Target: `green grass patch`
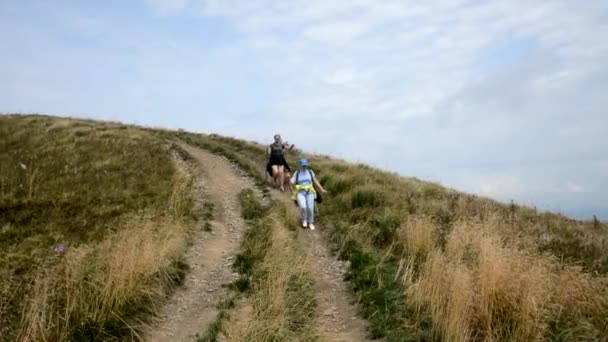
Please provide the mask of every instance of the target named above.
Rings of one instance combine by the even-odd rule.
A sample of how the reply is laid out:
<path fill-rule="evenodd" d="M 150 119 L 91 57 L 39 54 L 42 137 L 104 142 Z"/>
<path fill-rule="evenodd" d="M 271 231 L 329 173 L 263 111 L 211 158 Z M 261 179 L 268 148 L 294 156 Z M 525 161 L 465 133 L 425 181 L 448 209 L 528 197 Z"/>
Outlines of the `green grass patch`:
<path fill-rule="evenodd" d="M 204 220 L 203 230 L 208 232 L 212 231 L 212 227 L 211 222 L 212 221 L 214 216 L 213 213 L 214 207 L 213 203 L 209 202 L 204 202 L 203 205 L 202 216 L 203 222 Z"/>
<path fill-rule="evenodd" d="M 351 195 L 351 206 L 353 209 L 365 207 L 378 207 L 382 206 L 385 202 L 384 195 L 378 191 L 367 189 L 358 189 Z"/>
<path fill-rule="evenodd" d="M 336 251 L 341 259 L 350 261 L 350 266 L 345 279 L 350 285 L 351 290 L 356 294 L 360 303 L 358 307 L 359 313 L 370 322 L 369 338 L 384 338 L 388 341 L 413 341 L 418 340 L 416 331 L 405 327 L 406 318 L 413 313 L 413 308 L 408 305 L 404 293 L 404 289 L 396 275 L 396 265 L 383 257 L 372 249 L 367 248 L 355 240 L 347 237 L 348 227 L 333 227 L 333 241 L 338 248 Z"/>
<path fill-rule="evenodd" d="M 247 220 L 252 220 L 259 219 L 265 216 L 267 208 L 262 205 L 256 197 L 255 193 L 250 189 L 246 189 L 240 193 L 240 197 L 239 197 L 242 209 L 242 217 Z"/>
<path fill-rule="evenodd" d="M 127 326 L 127 321 L 150 313 L 155 296 L 139 297 L 137 291 L 124 293 L 127 297 L 116 300 L 113 315 L 97 312 L 98 316 L 93 321 L 78 315 L 92 314 L 102 306 L 101 293 L 95 289 L 111 285 L 103 284 L 106 270 L 114 265 L 108 254 L 100 255 L 95 250 L 125 230 L 134 228 L 133 222 L 148 228 L 142 217 L 163 224 L 189 226 L 193 220 L 193 203 L 190 193 L 191 182 L 178 174 L 169 149 L 161 140 L 141 129 L 110 123 L 36 116 L 0 115 L 0 193 L 0 321 L 2 340 L 14 340 L 19 333 L 24 334 L 26 316 L 33 300 L 42 300 L 43 291 L 56 291 L 47 296 L 44 313 L 62 322 L 50 329 L 26 332 L 33 338 L 65 336 L 67 330 L 72 338 L 87 336 L 102 340 L 117 339 L 134 333 Z M 150 286 L 176 286 L 184 271 L 177 255 L 171 255 L 165 264 L 142 285 L 143 291 Z M 78 276 L 83 275 L 79 293 L 70 293 L 75 289 L 65 287 L 67 282 Z M 63 313 L 69 312 L 65 296 L 70 296 L 74 307 L 71 319 L 61 321 Z M 79 261 L 71 258 L 87 250 L 92 250 L 87 257 Z M 162 230 L 157 228 L 148 233 L 151 239 Z M 47 269 L 69 273 L 47 274 Z M 145 240 L 147 244 L 154 245 L 154 240 Z M 48 320 L 39 324 L 52 326 Z M 39 287 L 47 283 L 47 289 Z"/>
<path fill-rule="evenodd" d="M 210 323 L 208 328 L 203 336 L 197 336 L 197 342 L 215 342 L 219 341 L 221 334 L 229 323 L 230 319 L 230 315 L 229 310 L 234 308 L 236 300 L 240 297 L 238 293 L 232 295 L 228 298 L 222 301 L 218 306 L 219 312 L 216 318 Z"/>

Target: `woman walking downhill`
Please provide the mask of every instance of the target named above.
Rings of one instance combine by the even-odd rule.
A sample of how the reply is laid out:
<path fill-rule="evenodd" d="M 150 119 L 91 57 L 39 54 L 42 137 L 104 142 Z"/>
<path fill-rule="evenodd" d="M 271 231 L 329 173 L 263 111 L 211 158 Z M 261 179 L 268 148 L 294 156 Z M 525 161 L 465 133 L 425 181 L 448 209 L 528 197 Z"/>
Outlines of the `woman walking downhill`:
<path fill-rule="evenodd" d="M 299 162 L 300 167 L 293 175 L 290 182 L 295 186 L 295 190 L 292 199 L 296 200 L 301 211 L 302 223 L 303 228 L 315 229 L 314 221 L 315 209 L 315 202 L 317 195 L 315 185 L 322 193 L 326 193 L 326 191 L 321 185 L 317 179 L 313 170 L 309 168 L 309 163 L 306 158 L 302 158 Z"/>
<path fill-rule="evenodd" d="M 289 167 L 285 158 L 284 157 L 284 150 L 286 149 L 290 150 L 293 149 L 294 145 L 288 146 L 288 144 L 283 142 L 279 134 L 274 134 L 274 143 L 268 146 L 267 151 L 268 156 L 269 154 L 269 160 L 267 165 L 267 169 L 273 178 L 275 184 L 279 187 L 281 191 L 284 191 L 285 175 L 285 171 L 289 172 Z"/>

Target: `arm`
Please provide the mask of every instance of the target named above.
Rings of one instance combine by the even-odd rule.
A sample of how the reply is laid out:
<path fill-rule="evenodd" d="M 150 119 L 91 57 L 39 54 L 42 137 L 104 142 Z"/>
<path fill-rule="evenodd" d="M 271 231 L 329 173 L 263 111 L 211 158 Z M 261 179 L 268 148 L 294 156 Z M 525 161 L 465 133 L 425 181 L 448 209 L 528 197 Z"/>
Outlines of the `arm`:
<path fill-rule="evenodd" d="M 267 155 L 270 156 L 271 154 L 271 149 L 270 145 L 267 149 Z"/>
<path fill-rule="evenodd" d="M 287 151 L 291 151 L 294 148 L 295 144 L 291 144 L 291 146 L 287 143 L 289 142 L 284 142 L 283 144 L 283 148 L 289 150 Z"/>
<path fill-rule="evenodd" d="M 291 184 L 294 185 L 295 185 L 296 181 L 296 175 L 298 171 L 294 172 L 294 173 L 291 178 Z"/>
<path fill-rule="evenodd" d="M 313 181 L 314 185 L 316 185 L 322 193 L 326 193 L 327 192 L 322 186 L 318 180 L 316 176 L 316 175 L 313 174 Z"/>

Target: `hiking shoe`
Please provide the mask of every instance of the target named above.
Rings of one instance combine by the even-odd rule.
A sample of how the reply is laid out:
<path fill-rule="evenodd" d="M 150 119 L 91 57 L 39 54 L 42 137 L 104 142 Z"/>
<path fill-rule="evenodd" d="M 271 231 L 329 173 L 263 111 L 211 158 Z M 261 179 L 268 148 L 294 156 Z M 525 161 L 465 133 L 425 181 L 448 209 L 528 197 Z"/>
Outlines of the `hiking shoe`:
<path fill-rule="evenodd" d="M 310 230 L 314 230 L 315 228 L 314 224 L 310 223 L 308 226 Z"/>
<path fill-rule="evenodd" d="M 305 228 L 308 226 L 307 220 L 306 222 L 305 219 L 302 223 L 302 227 Z"/>

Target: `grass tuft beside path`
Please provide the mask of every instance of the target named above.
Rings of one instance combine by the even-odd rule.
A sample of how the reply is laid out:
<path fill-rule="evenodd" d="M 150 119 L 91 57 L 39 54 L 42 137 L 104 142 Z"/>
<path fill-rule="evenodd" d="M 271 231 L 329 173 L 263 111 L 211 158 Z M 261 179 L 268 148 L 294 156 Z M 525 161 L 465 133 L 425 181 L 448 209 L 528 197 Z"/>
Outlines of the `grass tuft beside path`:
<path fill-rule="evenodd" d="M 248 294 L 244 305 L 252 307 L 252 313 L 246 321 L 235 321 L 224 331 L 230 341 L 312 341 L 317 339 L 316 312 L 317 306 L 312 278 L 309 272 L 309 266 L 295 239 L 294 231 L 286 227 L 295 223 L 295 217 L 290 217 L 283 203 L 271 202 L 264 207 L 249 188 L 241 192 L 241 202 L 243 210 L 243 217 L 248 220 L 251 227 L 245 235 L 241 251 L 235 262 L 235 267 L 242 276 L 239 288 Z"/>

